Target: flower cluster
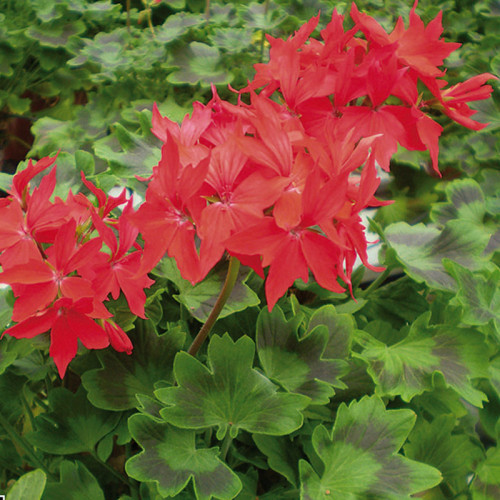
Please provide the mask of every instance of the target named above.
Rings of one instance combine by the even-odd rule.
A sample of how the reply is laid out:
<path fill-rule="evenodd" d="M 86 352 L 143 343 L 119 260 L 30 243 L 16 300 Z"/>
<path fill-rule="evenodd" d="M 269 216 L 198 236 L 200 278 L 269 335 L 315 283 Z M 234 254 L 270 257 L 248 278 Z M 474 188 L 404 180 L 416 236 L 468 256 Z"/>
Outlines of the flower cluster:
<path fill-rule="evenodd" d="M 460 45 L 442 41 L 441 14 L 426 26 L 415 12 L 416 1 L 406 30 L 400 18 L 392 34 L 387 34 L 375 20 L 352 6 L 351 15 L 355 27 L 344 31 L 344 17 L 334 11 L 331 21 L 321 33 L 321 41 L 309 37 L 318 24 L 319 16 L 312 19 L 286 41 L 267 36 L 271 47 L 269 63 L 255 65 L 256 76 L 240 93 L 239 105 L 230 105 L 216 95 L 206 106 L 196 102 L 191 117 L 186 117 L 180 126 L 161 115 L 155 106 L 152 132 L 164 143 L 161 160 L 154 170 L 147 190 L 146 201 L 131 219 L 145 239 L 143 269 L 151 269 L 166 252 L 175 259 L 183 277 L 195 283 L 201 280 L 226 251 L 262 275 L 267 266 L 266 295 L 270 310 L 297 278 L 307 281 L 310 270 L 321 287 L 337 292 L 344 290 L 336 280 L 340 277 L 349 288 L 351 272 L 357 255 L 368 268 L 364 230 L 359 214 L 364 208 L 382 204 L 373 197 L 378 187 L 377 164 L 387 170 L 390 159 L 399 145 L 411 150 L 428 150 L 437 173 L 438 141 L 442 128 L 427 112 L 438 109 L 463 125 L 476 129 L 485 126 L 469 118 L 474 113 L 465 103 L 489 97 L 493 88 L 483 84 L 494 75 L 484 74 L 449 88 L 440 69 L 444 59 Z M 421 85 L 427 89 L 429 100 L 422 99 Z M 249 104 L 244 103 L 243 94 L 249 94 Z"/>
<path fill-rule="evenodd" d="M 110 211 L 126 202 L 125 190 L 117 197 L 109 197 L 82 176 L 82 180 L 97 199 L 97 208 L 82 192 L 75 195 L 70 191 L 66 201 L 57 198 L 50 202 L 56 184 L 56 167 L 43 177 L 38 187 L 31 189 L 30 182 L 35 176 L 54 165 L 56 158 L 46 157 L 35 163 L 30 160 L 26 169 L 19 172 L 14 176 L 9 196 L 0 200 L 0 261 L 3 271 L 0 275 L 0 282 L 10 284 L 16 298 L 12 318 L 17 324 L 7 329 L 5 333 L 17 338 L 30 338 L 50 330 L 50 353 L 62 378 L 68 365 L 76 354 L 79 340 L 89 349 L 102 349 L 110 344 L 118 351 L 131 352 L 132 344 L 123 330 L 113 320 L 104 303 L 110 294 L 115 299 L 123 292 L 133 313 L 144 318 L 145 295 L 143 289 L 154 283 L 145 274 L 137 275 L 142 251 L 136 243 L 138 231 L 128 221 L 127 217 L 111 218 Z M 133 211 L 129 200 L 122 212 L 126 215 Z"/>
<path fill-rule="evenodd" d="M 160 162 L 153 169 L 142 206 L 135 212 L 125 196 L 110 197 L 83 178 L 84 183 L 97 199 L 96 207 L 82 193 L 51 201 L 57 176 L 55 166 L 32 191 L 28 182 L 54 164 L 56 158 L 45 158 L 16 174 L 8 197 L 0 202 L 0 265 L 0 282 L 11 285 L 16 299 L 12 320 L 17 323 L 4 332 L 16 337 L 30 337 L 51 330 L 51 353 L 62 377 L 77 350 L 78 339 L 88 348 L 99 349 L 111 344 L 116 350 L 130 352 L 133 346 L 104 304 L 107 299 L 124 293 L 132 313 L 144 318 L 145 289 L 153 283 L 146 274 L 167 254 L 175 259 L 182 276 L 193 284 L 202 280 L 226 252 L 264 277 L 268 267 L 265 289 L 269 310 L 297 278 L 307 282 L 311 271 L 320 286 L 337 293 L 351 287 L 351 273 L 357 256 L 368 267 L 367 245 L 360 213 L 365 208 L 384 204 L 374 197 L 379 182 L 377 166 L 388 169 L 391 157 L 399 145 L 411 150 L 429 150 L 434 169 L 438 172 L 438 141 L 442 128 L 428 113 L 439 111 L 468 128 L 477 129 L 485 126 L 473 120 L 467 102 L 490 97 L 492 88 L 484 83 L 493 76 L 485 73 L 450 88 L 444 78 L 443 61 L 459 44 L 442 41 L 441 15 L 425 26 L 416 13 L 414 4 L 407 30 L 400 18 L 390 35 L 372 18 L 359 12 L 354 4 L 351 9 L 352 29 L 344 30 L 344 19 L 335 10 L 319 41 L 310 37 L 320 17 L 313 18 L 286 41 L 270 37 L 270 63 L 255 65 L 256 77 L 239 93 L 238 105 L 221 100 L 215 91 L 209 104 L 195 103 L 193 111 L 179 126 L 153 109 L 152 131 L 163 143 Z M 120 218 L 112 218 L 112 209 L 125 204 Z M 143 250 L 135 241 L 140 231 L 144 242 Z"/>

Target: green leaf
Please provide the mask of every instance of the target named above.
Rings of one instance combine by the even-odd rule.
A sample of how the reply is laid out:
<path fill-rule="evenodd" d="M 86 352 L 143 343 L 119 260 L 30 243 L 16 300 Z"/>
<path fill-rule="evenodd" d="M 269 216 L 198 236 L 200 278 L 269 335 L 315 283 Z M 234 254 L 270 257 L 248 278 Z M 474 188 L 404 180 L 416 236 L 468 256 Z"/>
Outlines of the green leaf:
<path fill-rule="evenodd" d="M 369 364 L 368 372 L 376 383 L 376 393 L 385 396 L 401 396 L 404 401 L 409 401 L 415 396 L 432 389 L 432 375 L 436 372 L 442 373 L 447 384 L 473 405 L 481 407 L 486 396 L 475 388 L 471 382 L 471 378 L 488 376 L 484 362 L 488 357 L 488 349 L 481 334 L 471 329 L 461 329 L 450 326 L 428 326 L 429 314 L 424 314 L 413 323 L 407 336 L 398 342 L 389 346 L 365 332 L 357 331 L 356 340 L 363 348 L 361 354 L 353 353 L 354 356 L 365 360 Z"/>
<path fill-rule="evenodd" d="M 202 14 L 193 14 L 185 12 L 181 12 L 169 16 L 162 26 L 155 27 L 155 40 L 163 44 L 166 44 L 178 39 L 191 28 L 197 27 L 204 23 L 206 20 Z"/>
<path fill-rule="evenodd" d="M 355 328 L 354 317 L 350 314 L 338 314 L 339 308 L 332 305 L 326 305 L 314 311 L 309 321 L 308 328 L 308 332 L 312 331 L 318 326 L 326 327 L 328 331 L 328 340 L 324 354 L 325 358 L 336 359 L 346 359 L 350 354 L 353 335 Z"/>
<path fill-rule="evenodd" d="M 46 474 L 40 469 L 36 469 L 21 476 L 7 494 L 6 500 L 40 500 L 46 484 Z"/>
<path fill-rule="evenodd" d="M 443 290 L 456 290 L 455 280 L 445 271 L 442 262 L 443 258 L 447 258 L 471 269 L 479 268 L 482 263 L 480 255 L 488 243 L 489 237 L 482 228 L 472 223 L 461 220 L 452 220 L 447 222 L 443 230 L 421 224 L 411 226 L 403 222 L 390 225 L 385 232 L 388 244 L 396 251 L 397 257 L 410 277 L 419 282 L 424 282 L 432 288 Z"/>
<path fill-rule="evenodd" d="M 488 449 L 486 460 L 478 466 L 474 480 L 472 484 L 472 496 L 473 500 L 497 500 L 500 496 L 500 448 L 498 447 Z"/>
<path fill-rule="evenodd" d="M 452 493 L 456 495 L 467 488 L 467 477 L 474 472 L 474 464 L 483 459 L 483 450 L 465 433 L 454 433 L 456 422 L 456 415 L 441 415 L 430 423 L 420 419 L 409 436 L 409 442 L 404 446 L 405 456 L 417 461 L 426 463 L 440 470 Z"/>
<path fill-rule="evenodd" d="M 445 267 L 455 278 L 459 286 L 459 290 L 452 302 L 457 303 L 463 307 L 464 312 L 461 319 L 464 324 L 471 325 L 483 325 L 492 320 L 495 325 L 497 332 L 500 332 L 500 289 L 497 287 L 500 282 L 500 270 L 497 268 L 487 280 L 483 276 L 473 273 L 464 267 L 450 261 L 444 261 Z"/>
<path fill-rule="evenodd" d="M 192 478 L 196 499 L 201 500 L 209 500 L 213 497 L 223 500 L 229 500 L 235 497 L 242 487 L 238 476 L 225 464 L 217 456 L 219 452 L 218 448 L 202 449 L 197 449 L 195 445 L 195 432 L 178 429 L 168 424 L 156 422 L 144 415 L 133 415 L 129 420 L 129 428 L 133 438 L 143 448 L 142 452 L 129 459 L 126 464 L 126 471 L 129 476 L 142 482 L 151 481 L 156 483 L 162 496 L 167 497 L 173 497 L 180 493 Z"/>
<path fill-rule="evenodd" d="M 79 462 L 63 461 L 60 465 L 60 481 L 47 483 L 42 500 L 105 500 L 104 494 L 97 480 L 87 469 L 83 464 Z"/>
<path fill-rule="evenodd" d="M 224 69 L 221 59 L 219 50 L 204 43 L 193 41 L 187 46 L 182 46 L 173 53 L 172 61 L 179 69 L 170 74 L 167 78 L 167 81 L 173 84 L 189 84 L 194 85 L 199 83 L 203 86 L 208 87 L 212 84 L 221 85 L 226 85 L 232 81 L 233 75 Z"/>
<path fill-rule="evenodd" d="M 329 342 L 331 331 L 324 325 L 319 324 L 311 330 L 302 338 L 298 338 L 298 325 L 296 319 L 287 322 L 281 309 L 276 305 L 271 313 L 264 308 L 259 315 L 257 323 L 257 352 L 262 366 L 267 376 L 281 385 L 288 391 L 305 395 L 311 398 L 311 403 L 318 404 L 327 404 L 334 393 L 333 387 L 346 388 L 345 384 L 340 381 L 340 377 L 348 372 L 348 365 L 345 360 L 337 359 L 327 359 L 324 353 Z"/>
<path fill-rule="evenodd" d="M 376 320 L 386 321 L 395 326 L 407 324 L 412 322 L 423 313 L 428 310 L 429 304 L 422 293 L 423 285 L 416 283 L 408 277 L 405 276 L 400 279 L 389 283 L 370 293 L 368 302 L 363 309 L 363 315 Z"/>
<path fill-rule="evenodd" d="M 259 450 L 267 457 L 269 465 L 272 469 L 283 475 L 293 486 L 297 487 L 299 483 L 298 473 L 298 469 L 297 465 L 301 457 L 300 449 L 297 443 L 292 441 L 289 436 L 280 437 L 263 435 L 255 433 L 252 437 Z"/>
<path fill-rule="evenodd" d="M 282 8 L 271 2 L 267 2 L 266 4 L 261 4 L 253 2 L 248 5 L 247 10 L 242 13 L 241 17 L 246 27 L 260 29 L 266 31 L 270 31 L 286 19 L 287 15 L 285 11 Z"/>
<path fill-rule="evenodd" d="M 149 322 L 138 322 L 134 332 L 130 334 L 134 347 L 132 354 L 119 353 L 109 349 L 97 353 L 102 368 L 85 372 L 82 377 L 82 384 L 88 392 L 88 398 L 94 406 L 102 409 L 119 411 L 135 408 L 138 404 L 136 394 L 152 396 L 158 381 L 171 381 L 173 362 L 176 353 L 183 347 L 185 340 L 185 333 L 178 327 L 170 330 L 159 336 Z"/>
<path fill-rule="evenodd" d="M 87 29 L 83 22 L 73 21 L 73 22 L 64 24 L 58 23 L 51 24 L 50 26 L 30 26 L 26 31 L 27 36 L 38 41 L 41 45 L 51 47 L 63 47 L 67 44 L 70 37 L 81 34 Z"/>
<path fill-rule="evenodd" d="M 149 177 L 152 173 L 152 168 L 160 161 L 161 154 L 160 141 L 150 133 L 146 135 L 130 132 L 118 122 L 113 125 L 114 129 L 112 134 L 94 142 L 94 151 L 97 156 L 109 162 L 113 174 L 119 177 L 130 178 L 135 178 L 135 176 Z"/>
<path fill-rule="evenodd" d="M 191 315 L 201 322 L 206 321 L 215 304 L 224 284 L 227 272 L 227 263 L 223 262 L 215 267 L 204 280 L 194 286 L 181 277 L 174 259 L 164 258 L 155 272 L 159 275 L 165 277 L 174 283 L 181 292 L 175 298 L 187 308 Z M 259 304 L 260 300 L 257 295 L 246 283 L 249 276 L 249 268 L 240 268 L 234 287 L 220 314 L 219 319 L 226 317 L 234 313 Z"/>
<path fill-rule="evenodd" d="M 248 48 L 252 42 L 252 31 L 244 28 L 216 28 L 210 38 L 214 45 L 230 53 L 236 53 L 241 52 Z"/>
<path fill-rule="evenodd" d="M 335 497 L 344 500 L 357 500 L 361 498 L 409 499 L 411 495 L 433 487 L 441 481 L 441 476 L 438 470 L 428 465 L 419 463 L 397 454 L 414 424 L 416 416 L 410 409 L 386 410 L 382 401 L 376 397 L 365 397 L 358 402 L 354 401 L 347 407 L 344 403 L 339 407 L 333 428 L 330 433 L 323 425 L 316 426 L 312 438 L 312 444 L 323 465 L 322 470 L 316 470 L 303 459 L 299 465 L 301 481 L 301 500 L 328 500 Z"/>
<path fill-rule="evenodd" d="M 482 224 L 485 213 L 485 199 L 482 191 L 478 183 L 472 179 L 457 179 L 447 185 L 445 191 L 449 201 L 444 203 L 438 203 L 433 205 L 431 212 L 431 219 L 444 225 L 448 220 L 455 219 L 467 220 L 477 224 Z"/>
<path fill-rule="evenodd" d="M 179 386 L 161 389 L 156 392 L 157 397 L 169 406 L 161 411 L 161 415 L 168 422 L 182 428 L 199 429 L 218 426 L 217 439 L 222 439 L 229 429 L 231 437 L 235 438 L 240 429 L 263 434 L 278 435 L 287 434 L 299 428 L 302 424 L 303 418 L 300 412 L 310 400 L 302 395 L 279 393 L 275 385 L 252 367 L 255 349 L 255 343 L 245 335 L 235 342 L 227 334 L 222 337 L 214 335 L 208 347 L 208 368 L 185 352 L 178 353 L 174 362 L 174 373 Z"/>
<path fill-rule="evenodd" d="M 27 439 L 35 446 L 49 453 L 64 455 L 85 452 L 93 453 L 99 440 L 115 428 L 120 418 L 120 414 L 104 411 L 93 407 L 87 399 L 85 391 L 82 386 L 75 394 L 64 388 L 60 387 L 52 390 L 48 396 L 49 405 L 52 411 L 35 418 L 35 431 L 27 435 Z"/>

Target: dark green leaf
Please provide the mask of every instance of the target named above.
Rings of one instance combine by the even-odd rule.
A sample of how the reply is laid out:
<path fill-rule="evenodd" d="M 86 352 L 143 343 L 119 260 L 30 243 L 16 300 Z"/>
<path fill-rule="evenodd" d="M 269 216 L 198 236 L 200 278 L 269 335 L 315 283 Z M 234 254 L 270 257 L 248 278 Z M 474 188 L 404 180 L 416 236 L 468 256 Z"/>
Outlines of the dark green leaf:
<path fill-rule="evenodd" d="M 174 364 L 174 371 L 178 386 L 156 391 L 157 398 L 170 406 L 161 411 L 161 415 L 169 422 L 181 428 L 198 429 L 214 426 L 218 427 L 217 438 L 222 439 L 229 430 L 231 436 L 235 438 L 240 429 L 263 434 L 278 435 L 288 434 L 301 426 L 303 418 L 300 412 L 310 400 L 302 395 L 279 393 L 276 386 L 252 367 L 255 349 L 254 342 L 245 335 L 235 342 L 226 334 L 222 338 L 214 334 L 208 347 L 208 368 L 187 353 L 181 352 L 177 355 Z"/>
<path fill-rule="evenodd" d="M 223 500 L 229 500 L 235 497 L 241 488 L 241 483 L 237 475 L 217 457 L 219 448 L 197 449 L 195 445 L 195 432 L 178 429 L 168 424 L 156 422 L 144 415 L 134 415 L 129 420 L 129 428 L 133 437 L 144 450 L 140 453 L 129 459 L 126 464 L 126 471 L 128 475 L 142 482 L 153 481 L 158 485 L 158 489 L 163 496 L 173 497 L 180 493 L 192 478 L 195 494 L 197 500 L 209 500 L 213 497 Z"/>
<path fill-rule="evenodd" d="M 441 415 L 430 423 L 423 420 L 419 421 L 409 436 L 409 442 L 404 446 L 405 456 L 417 461 L 426 463 L 440 470 L 452 493 L 457 495 L 467 487 L 467 477 L 473 473 L 473 464 L 483 458 L 483 450 L 464 433 L 453 433 L 456 423 L 456 415 Z"/>
<path fill-rule="evenodd" d="M 168 381 L 172 379 L 173 360 L 177 352 L 183 347 L 185 340 L 185 333 L 178 328 L 172 329 L 160 336 L 155 331 L 150 322 L 137 322 L 136 330 L 130 336 L 135 348 L 131 355 L 115 352 L 110 349 L 97 353 L 103 368 L 85 372 L 82 377 L 82 382 L 88 393 L 89 400 L 98 408 L 116 411 L 130 409 L 136 407 L 138 403 L 136 394 L 152 396 L 157 382 L 163 380 Z"/>
<path fill-rule="evenodd" d="M 93 453 L 99 440 L 115 428 L 120 418 L 120 414 L 97 409 L 88 402 L 84 388 L 80 388 L 74 395 L 69 390 L 62 388 L 53 389 L 49 394 L 48 399 L 51 410 L 49 413 L 38 416 L 35 420 L 35 431 L 27 435 L 27 439 L 35 446 L 46 452 L 60 455 L 87 452 Z"/>
<path fill-rule="evenodd" d="M 60 466 L 60 482 L 51 482 L 47 483 L 42 500 L 105 500 L 104 494 L 97 480 L 87 469 L 82 463 L 78 462 L 63 461 Z"/>

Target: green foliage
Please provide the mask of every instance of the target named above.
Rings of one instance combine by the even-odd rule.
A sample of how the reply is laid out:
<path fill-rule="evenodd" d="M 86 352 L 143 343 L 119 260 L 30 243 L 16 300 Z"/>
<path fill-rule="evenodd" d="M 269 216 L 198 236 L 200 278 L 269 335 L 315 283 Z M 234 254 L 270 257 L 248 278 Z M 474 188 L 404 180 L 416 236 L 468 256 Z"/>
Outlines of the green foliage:
<path fill-rule="evenodd" d="M 10 500 L 63 500 L 262 499 L 423 499 L 494 500 L 500 497 L 500 335 L 499 252 L 500 176 L 498 168 L 500 114 L 498 91 L 491 100 L 476 102 L 474 119 L 491 124 L 478 133 L 454 125 L 445 127 L 440 140 L 441 180 L 428 175 L 429 159 L 418 152 L 397 151 L 381 198 L 397 200 L 374 215 L 383 246 L 379 258 L 388 268 L 383 280 L 370 284 L 358 272 L 353 280 L 353 297 L 323 291 L 311 277 L 307 285 L 298 282 L 270 313 L 262 303 L 262 279 L 243 266 L 208 344 L 195 358 L 185 351 L 212 309 L 224 283 L 227 262 L 223 262 L 195 287 L 182 279 L 173 261 L 166 256 L 153 272 L 156 283 L 148 292 L 145 322 L 130 314 L 122 297 L 109 305 L 135 345 L 131 356 L 108 349 L 79 356 L 62 383 L 48 361 L 49 338 L 15 339 L 5 335 L 0 341 L 0 491 Z M 0 146 L 23 142 L 33 158 L 59 151 L 56 197 L 81 190 L 80 171 L 106 191 L 118 185 L 143 195 L 135 176 L 148 177 L 159 160 L 160 142 L 150 132 L 153 101 L 170 119 L 180 122 L 195 100 L 210 100 L 212 82 L 222 97 L 237 100 L 226 87 L 242 88 L 253 74 L 253 64 L 267 60 L 269 47 L 265 34 L 285 38 L 320 11 L 318 36 L 334 9 L 346 14 L 351 2 L 327 0 L 221 1 L 188 0 L 132 1 L 129 13 L 124 0 L 0 0 Z M 453 84 L 481 72 L 499 73 L 499 6 L 496 0 L 419 0 L 418 11 L 426 24 L 442 10 L 446 41 L 460 41 L 463 47 L 449 59 L 447 76 Z M 390 30 L 399 15 L 406 19 L 413 3 L 406 0 L 362 0 L 356 4 Z M 9 326 L 14 301 L 12 291 L 0 287 L 0 332 Z M 10 125 L 19 118 L 28 119 L 33 137 L 12 133 Z M 10 188 L 11 176 L 0 171 L 0 191 Z"/>

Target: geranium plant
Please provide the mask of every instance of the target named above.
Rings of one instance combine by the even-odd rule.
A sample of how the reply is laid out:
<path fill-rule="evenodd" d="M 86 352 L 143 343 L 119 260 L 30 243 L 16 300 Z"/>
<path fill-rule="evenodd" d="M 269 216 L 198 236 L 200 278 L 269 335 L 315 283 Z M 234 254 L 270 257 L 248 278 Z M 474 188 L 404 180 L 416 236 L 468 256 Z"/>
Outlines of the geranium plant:
<path fill-rule="evenodd" d="M 138 203 L 126 188 L 112 196 L 81 173 L 82 192 L 57 193 L 57 155 L 20 167 L 0 204 L 0 282 L 11 286 L 13 303 L 0 346 L 0 390 L 22 391 L 18 403 L 0 405 L 0 422 L 7 438 L 0 442 L 5 456 L 20 451 L 5 470 L 19 478 L 8 494 L 14 499 L 28 490 L 30 498 L 79 498 L 91 490 L 93 498 L 256 498 L 347 499 L 380 498 L 494 498 L 500 485 L 493 472 L 498 461 L 499 327 L 497 200 L 498 175 L 490 169 L 478 181 L 465 178 L 447 182 L 443 202 L 433 205 L 428 225 L 399 222 L 385 228 L 372 224 L 385 246 L 379 262 L 369 262 L 365 210 L 392 204 L 376 192 L 396 150 L 429 151 L 429 173 L 439 177 L 439 138 L 447 120 L 478 131 L 487 125 L 476 120 L 469 103 L 490 98 L 495 75 L 486 72 L 450 86 L 443 63 L 459 45 L 442 39 L 441 13 L 425 25 L 413 4 L 407 27 L 400 17 L 391 33 L 353 4 L 348 21 L 334 9 L 330 22 L 313 38 L 320 16 L 311 19 L 286 40 L 268 36 L 269 62 L 255 64 L 255 77 L 229 101 L 220 98 L 214 86 L 210 102 L 196 104 L 180 125 L 153 107 L 151 131 L 161 143 L 160 160 L 133 182 L 146 196 Z M 23 413 L 28 415 L 30 433 L 19 433 Z M 379 274 L 371 283 L 362 279 L 366 268 Z M 46 357 L 47 351 L 57 370 L 57 377 Z"/>

